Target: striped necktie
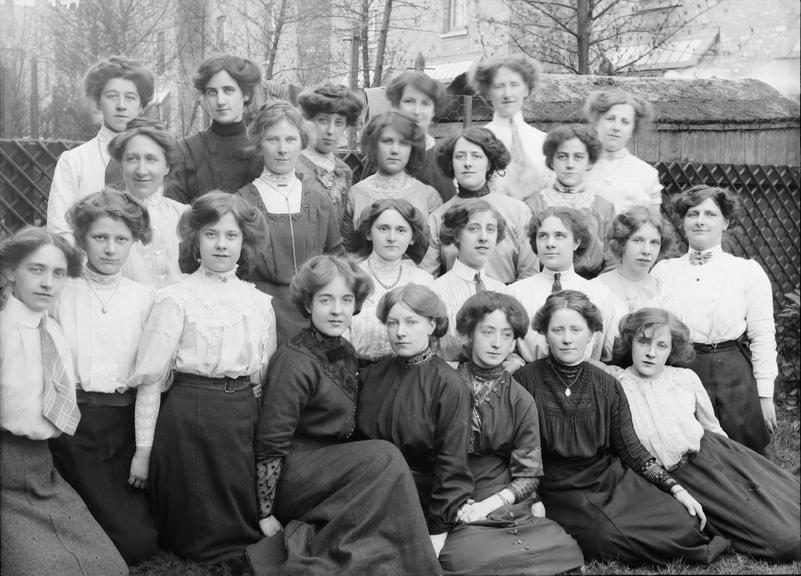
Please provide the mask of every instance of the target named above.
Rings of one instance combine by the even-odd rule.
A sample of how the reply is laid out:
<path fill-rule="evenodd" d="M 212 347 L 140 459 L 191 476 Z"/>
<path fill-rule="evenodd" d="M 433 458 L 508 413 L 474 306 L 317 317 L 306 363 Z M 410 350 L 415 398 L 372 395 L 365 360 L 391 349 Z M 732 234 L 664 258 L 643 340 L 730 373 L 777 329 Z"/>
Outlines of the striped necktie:
<path fill-rule="evenodd" d="M 480 272 L 476 272 L 474 278 L 476 285 L 476 293 L 480 293 L 481 292 L 486 291 L 486 287 L 482 279 L 481 278 Z"/>
<path fill-rule="evenodd" d="M 76 398 L 75 391 L 70 382 L 64 366 L 64 363 L 53 339 L 46 326 L 46 316 L 43 316 L 39 327 L 41 340 L 43 372 L 44 376 L 43 403 L 43 414 L 53 425 L 66 434 L 74 435 L 81 417 Z"/>
<path fill-rule="evenodd" d="M 558 292 L 562 290 L 562 286 L 560 281 L 561 275 L 561 273 L 556 272 L 558 273 L 554 273 L 554 279 L 552 287 L 551 293 L 555 293 Z"/>

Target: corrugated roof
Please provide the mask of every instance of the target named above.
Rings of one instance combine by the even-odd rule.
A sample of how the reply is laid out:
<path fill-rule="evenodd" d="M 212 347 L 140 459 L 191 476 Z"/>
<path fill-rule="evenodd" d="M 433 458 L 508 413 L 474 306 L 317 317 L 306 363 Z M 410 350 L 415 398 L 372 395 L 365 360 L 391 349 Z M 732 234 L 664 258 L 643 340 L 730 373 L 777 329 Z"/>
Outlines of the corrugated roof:
<path fill-rule="evenodd" d="M 425 73 L 432 78 L 446 84 L 450 83 L 458 76 L 467 72 L 473 64 L 473 60 L 465 60 L 456 62 L 436 63 L 426 66 Z"/>
<path fill-rule="evenodd" d="M 656 48 L 646 44 L 623 46 L 607 53 L 609 59 L 615 67 L 620 68 L 630 65 L 634 70 L 642 71 L 684 68 L 695 66 L 703 55 L 708 51 L 718 38 L 719 34 L 715 30 L 704 33 L 677 38 Z"/>

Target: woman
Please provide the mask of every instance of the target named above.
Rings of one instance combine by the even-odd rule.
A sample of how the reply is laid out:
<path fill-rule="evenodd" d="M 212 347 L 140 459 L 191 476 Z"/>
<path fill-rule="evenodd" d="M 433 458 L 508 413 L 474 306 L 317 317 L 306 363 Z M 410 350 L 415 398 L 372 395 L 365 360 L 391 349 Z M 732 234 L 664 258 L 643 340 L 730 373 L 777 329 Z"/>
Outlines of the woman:
<path fill-rule="evenodd" d="M 387 198 L 404 198 L 426 215 L 442 204 L 442 200 L 434 188 L 415 178 L 424 160 L 424 133 L 412 116 L 398 111 L 390 111 L 373 117 L 363 130 L 361 144 L 371 163 L 377 167 L 377 172 L 354 185 L 348 193 L 341 230 L 346 249 L 350 252 L 354 252 L 352 235 L 359 217 L 365 208 L 375 201 Z"/>
<path fill-rule="evenodd" d="M 346 129 L 357 125 L 364 106 L 360 97 L 343 86 L 331 83 L 326 83 L 314 89 L 303 92 L 298 98 L 298 103 L 306 119 L 312 123 L 315 137 L 310 145 L 304 148 L 298 160 L 295 174 L 306 186 L 328 196 L 336 209 L 338 222 L 343 219 L 346 196 L 353 183 L 353 172 L 335 153 Z"/>
<path fill-rule="evenodd" d="M 93 100 L 97 109 L 102 115 L 102 125 L 97 135 L 83 144 L 61 154 L 54 170 L 47 208 L 47 230 L 62 235 L 73 242 L 72 231 L 65 218 L 68 209 L 76 202 L 87 195 L 102 190 L 106 184 L 118 187 L 120 178 L 119 166 L 115 164 L 115 174 L 107 180 L 106 171 L 112 160 L 108 147 L 114 135 L 125 131 L 128 122 L 138 117 L 153 97 L 155 81 L 153 73 L 138 62 L 121 56 L 113 56 L 96 62 L 87 72 L 84 81 L 86 95 Z"/>
<path fill-rule="evenodd" d="M 139 240 L 132 246 L 127 262 L 123 265 L 122 275 L 152 288 L 162 288 L 179 281 L 183 276 L 179 267 L 179 241 L 177 229 L 179 219 L 188 207 L 163 195 L 165 177 L 176 160 L 177 149 L 174 137 L 160 125 L 143 120 L 130 123 L 128 129 L 114 138 L 109 145 L 109 151 L 112 157 L 121 164 L 126 190 L 135 196 L 147 209 L 151 223 L 152 235 L 151 241 L 146 245 Z"/>
<path fill-rule="evenodd" d="M 0 243 L 0 287 L 9 289 L 7 300 L 0 311 L 0 568 L 4 574 L 84 576 L 122 576 L 128 574 L 127 566 L 112 542 L 93 517 L 80 497 L 55 469 L 47 440 L 76 432 L 81 416 L 76 402 L 75 377 L 68 344 L 58 324 L 47 315 L 47 310 L 59 296 L 68 277 L 77 278 L 81 272 L 81 256 L 63 237 L 38 228 L 26 227 Z"/>
<path fill-rule="evenodd" d="M 337 213 L 328 195 L 306 186 L 294 175 L 301 150 L 307 143 L 304 121 L 299 111 L 287 102 L 277 101 L 262 108 L 248 129 L 253 149 L 263 157 L 264 168 L 260 176 L 236 193 L 261 212 L 266 222 L 264 243 L 257 249 L 257 261 L 247 278 L 261 290 L 272 296 L 278 322 L 278 345 L 287 342 L 305 326 L 306 322 L 291 302 L 289 285 L 292 278 L 310 258 L 322 254 L 338 254 L 342 252 L 342 241 L 338 229 Z"/>
<path fill-rule="evenodd" d="M 438 557 L 449 534 L 459 523 L 458 514 L 473 492 L 473 479 L 466 460 L 470 425 L 470 393 L 458 374 L 431 350 L 431 343 L 447 332 L 448 322 L 445 306 L 431 289 L 415 284 L 408 285 L 389 291 L 379 302 L 377 315 L 387 328 L 389 340 L 396 358 L 389 358 L 365 368 L 361 374 L 364 384 L 358 400 L 358 431 L 367 438 L 387 440 L 399 448 L 413 474 L 434 549 Z"/>
<path fill-rule="evenodd" d="M 458 371 L 472 393 L 472 408 L 468 460 L 475 486 L 470 503 L 462 510 L 461 519 L 465 522 L 450 533 L 439 559 L 444 568 L 461 573 L 477 572 L 498 575 L 557 574 L 583 565 L 583 555 L 576 542 L 554 522 L 545 518 L 546 512 L 538 494 L 542 468 L 537 409 L 531 396 L 504 369 L 502 363 L 513 350 L 516 338 L 525 335 L 529 319 L 519 302 L 507 295 L 486 291 L 469 298 L 457 314 L 457 330 L 467 341 L 468 361 L 460 365 Z M 516 546 L 512 552 L 508 546 L 509 528 L 515 529 Z"/>
<path fill-rule="evenodd" d="M 488 201 L 506 222 L 508 234 L 499 243 L 493 258 L 487 264 L 488 276 L 506 284 L 536 274 L 538 267 L 537 261 L 526 238 L 525 230 L 531 215 L 527 206 L 521 201 L 502 194 L 491 193 L 489 185 L 509 164 L 509 153 L 503 143 L 488 129 L 476 127 L 470 127 L 448 140 L 438 149 L 437 160 L 444 174 L 457 180 L 458 187 L 457 196 L 452 198 L 433 212 L 428 219 L 430 238 L 429 248 L 420 267 L 437 277 L 450 270 L 456 258 L 456 247 L 442 245 L 438 237 L 444 214 L 457 204 L 469 199 L 478 198 Z"/>
<path fill-rule="evenodd" d="M 376 362 L 392 354 L 385 328 L 376 315 L 376 308 L 383 295 L 393 288 L 412 283 L 430 286 L 433 280 L 431 275 L 417 267 L 428 244 L 427 234 L 422 214 L 406 200 L 389 198 L 375 202 L 364 210 L 360 218 L 354 245 L 362 244 L 359 253 L 364 259 L 359 262 L 360 267 L 373 280 L 373 289 L 366 298 L 360 312 L 353 317 L 349 339 L 356 351 L 361 363 Z"/>
<path fill-rule="evenodd" d="M 145 325 L 130 386 L 144 386 L 172 375 L 161 409 L 156 401 L 152 425 L 143 428 L 141 446 L 152 446 L 148 466 L 142 466 L 134 476 L 135 481 L 148 480 L 151 503 L 156 518 L 161 547 L 194 561 L 228 563 L 237 568 L 245 565 L 244 548 L 259 539 L 254 480 L 253 442 L 258 414 L 257 396 L 270 358 L 275 349 L 275 318 L 269 297 L 236 277 L 238 266 L 249 267 L 264 228 L 260 213 L 240 198 L 217 190 L 199 197 L 181 219 L 182 265 L 191 275 L 160 292 Z"/>
<path fill-rule="evenodd" d="M 605 286 L 592 283 L 575 273 L 574 262 L 584 254 L 592 239 L 585 220 L 581 213 L 571 208 L 553 207 L 534 215 L 528 227 L 531 246 L 540 259 L 543 266 L 541 273 L 514 283 L 509 288 L 509 294 L 521 302 L 532 320 L 550 294 L 566 289 L 579 291 L 587 295 L 602 312 L 603 318 L 602 329 L 593 336 L 591 344 L 584 352 L 584 359 L 607 360 L 612 358 L 613 344 L 609 327 L 612 320 L 612 309 L 609 303 L 611 296 Z M 525 338 L 518 340 L 518 353 L 526 363 L 549 356 L 547 338 L 530 328 Z"/>
<path fill-rule="evenodd" d="M 604 273 L 590 282 L 608 287 L 609 301 L 612 312 L 611 324 L 609 328 L 610 338 L 614 340 L 618 335 L 618 325 L 621 318 L 627 314 L 645 307 L 654 307 L 668 309 L 680 317 L 685 315 L 674 292 L 662 282 L 651 275 L 650 271 L 656 262 L 672 255 L 678 240 L 670 222 L 660 216 L 656 216 L 644 206 L 634 206 L 614 218 L 609 229 L 607 245 L 609 250 L 620 264 L 616 269 Z M 620 359 L 616 359 L 615 364 L 619 365 Z"/>
<path fill-rule="evenodd" d="M 801 540 L 798 478 L 726 436 L 713 412 L 712 404 L 697 375 L 692 370 L 665 365 L 690 361 L 694 354 L 689 329 L 671 313 L 657 308 L 644 308 L 625 317 L 621 322 L 620 352 L 632 361 L 630 367 L 615 374 L 628 398 L 635 430 L 642 443 L 675 478 L 690 489 L 702 505 L 711 525 L 732 542 L 734 550 L 747 556 L 787 562 L 801 558 Z"/>
<path fill-rule="evenodd" d="M 191 204 L 195 198 L 211 190 L 218 190 L 233 193 L 257 177 L 261 171 L 261 158 L 250 155 L 247 151 L 246 125 L 244 119 L 245 112 L 253 102 L 256 89 L 261 83 L 261 71 L 254 62 L 231 54 L 218 54 L 208 58 L 201 63 L 192 81 L 207 111 L 212 116 L 212 123 L 207 129 L 182 139 L 179 144 L 180 156 L 167 183 L 165 195 L 183 204 Z"/>
<path fill-rule="evenodd" d="M 722 235 L 735 215 L 738 200 L 730 190 L 700 185 L 683 192 L 674 201 L 675 211 L 682 220 L 689 247 L 688 255 L 659 262 L 651 274 L 675 292 L 692 336 L 697 358 L 687 366 L 698 374 L 712 401 L 716 415 L 728 436 L 757 452 L 763 452 L 776 428 L 775 408 L 773 403 L 774 381 L 778 374 L 771 283 L 758 262 L 725 254 L 721 248 Z"/>
<path fill-rule="evenodd" d="M 292 299 L 311 324 L 278 350 L 270 366 L 255 440 L 259 523 L 263 534 L 270 538 L 285 529 L 286 556 L 283 561 L 251 554 L 253 566 L 272 565 L 268 573 L 297 574 L 436 574 L 440 571 L 425 531 L 425 523 L 416 499 L 413 480 L 395 446 L 382 441 L 349 442 L 356 426 L 356 402 L 359 389 L 355 351 L 342 336 L 370 290 L 372 283 L 355 263 L 342 257 L 320 256 L 309 260 L 292 280 Z"/>
<path fill-rule="evenodd" d="M 601 369 L 585 361 L 583 351 L 595 333 L 601 329 L 601 316 L 597 307 L 582 293 L 571 289 L 550 295 L 533 320 L 533 327 L 548 340 L 551 356 L 529 364 L 516 374 L 517 381 L 534 396 L 539 416 L 544 472 L 541 493 L 547 514 L 579 542 L 586 559 L 617 560 L 632 565 L 647 563 L 662 564 L 679 559 L 688 562 L 712 562 L 728 548 L 728 541 L 718 536 L 710 538 L 702 532 L 706 522 L 702 507 L 647 451 L 637 440 L 625 395 L 617 381 Z"/>
<path fill-rule="evenodd" d="M 591 92 L 585 103 L 585 114 L 589 122 L 595 129 L 602 146 L 601 156 L 587 176 L 587 188 L 612 203 L 618 215 L 635 205 L 645 205 L 657 216 L 660 210 L 662 187 L 657 170 L 630 153 L 627 148 L 633 135 L 639 132 L 653 120 L 654 114 L 652 105 L 644 99 L 617 89 Z"/>
<path fill-rule="evenodd" d="M 541 71 L 539 63 L 520 53 L 508 56 L 499 56 L 479 65 L 473 73 L 471 80 L 474 87 L 481 96 L 492 103 L 494 113 L 492 121 L 485 126 L 503 142 L 511 154 L 511 161 L 505 175 L 496 179 L 491 187 L 495 191 L 523 200 L 545 188 L 553 177 L 546 166 L 543 151 L 545 133 L 527 124 L 524 119 L 522 111 L 525 101 L 535 89 L 539 82 Z"/>
<path fill-rule="evenodd" d="M 440 168 L 436 158 L 437 154 L 436 141 L 429 131 L 434 116 L 442 111 L 446 103 L 446 92 L 444 86 L 424 73 L 415 71 L 402 73 L 392 79 L 386 89 L 386 96 L 393 108 L 413 116 L 425 135 L 425 159 L 422 167 L 417 176 L 422 182 L 435 188 L 445 203 L 456 193 L 452 177 L 448 177 Z"/>

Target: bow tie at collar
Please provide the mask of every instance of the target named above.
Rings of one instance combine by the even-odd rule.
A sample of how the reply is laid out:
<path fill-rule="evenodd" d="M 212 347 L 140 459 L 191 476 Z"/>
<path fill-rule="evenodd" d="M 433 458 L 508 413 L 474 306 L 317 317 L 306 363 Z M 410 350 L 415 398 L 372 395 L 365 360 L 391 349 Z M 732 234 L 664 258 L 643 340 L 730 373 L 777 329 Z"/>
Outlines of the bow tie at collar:
<path fill-rule="evenodd" d="M 690 265 L 703 265 L 711 259 L 713 255 L 711 251 L 705 252 L 692 251 L 688 254 Z"/>

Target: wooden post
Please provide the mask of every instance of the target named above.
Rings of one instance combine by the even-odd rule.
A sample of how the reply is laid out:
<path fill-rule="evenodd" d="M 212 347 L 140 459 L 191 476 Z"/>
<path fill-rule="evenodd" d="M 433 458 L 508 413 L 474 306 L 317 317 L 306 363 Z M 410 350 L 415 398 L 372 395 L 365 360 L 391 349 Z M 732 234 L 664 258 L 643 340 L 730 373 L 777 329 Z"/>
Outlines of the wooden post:
<path fill-rule="evenodd" d="M 39 110 L 38 67 L 37 56 L 32 56 L 31 61 L 31 82 L 30 105 L 30 132 L 31 138 L 38 138 L 40 131 L 39 121 L 40 117 Z"/>
<path fill-rule="evenodd" d="M 415 59 L 414 64 L 414 70 L 417 72 L 425 72 L 425 59 L 422 53 L 423 52 L 419 52 Z"/>
<path fill-rule="evenodd" d="M 471 126 L 472 122 L 472 110 L 473 96 L 469 95 L 462 96 L 464 104 L 464 113 L 463 124 L 464 128 Z"/>
<path fill-rule="evenodd" d="M 354 92 L 358 90 L 358 73 L 359 51 L 359 29 L 357 23 L 354 21 L 351 39 L 350 68 L 350 73 L 349 77 L 350 87 Z M 356 147 L 356 127 L 351 127 L 348 131 L 348 148 L 353 151 Z"/>

